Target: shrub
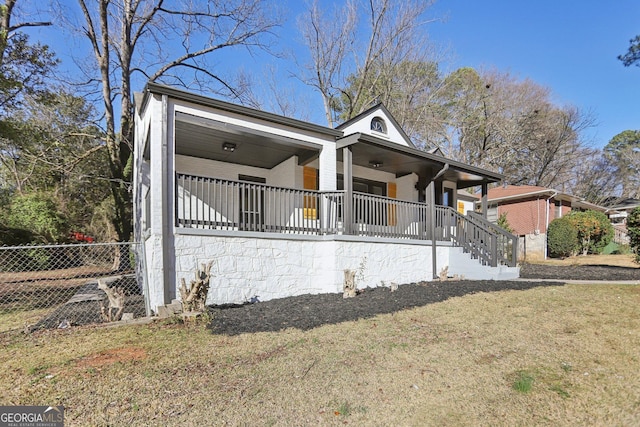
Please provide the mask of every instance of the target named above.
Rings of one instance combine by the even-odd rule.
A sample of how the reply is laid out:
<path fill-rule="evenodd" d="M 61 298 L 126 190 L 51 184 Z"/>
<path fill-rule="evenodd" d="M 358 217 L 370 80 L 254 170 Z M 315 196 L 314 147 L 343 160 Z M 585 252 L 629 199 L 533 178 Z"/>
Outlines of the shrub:
<path fill-rule="evenodd" d="M 577 231 L 578 235 L 579 249 L 583 255 L 590 253 L 599 253 L 612 241 L 614 234 L 613 227 L 604 213 L 589 210 L 580 212 L 572 211 L 565 217 L 570 222 Z"/>
<path fill-rule="evenodd" d="M 578 233 L 576 229 L 566 217 L 562 217 L 554 220 L 550 223 L 547 232 L 547 239 L 549 256 L 554 257 L 566 257 L 575 254 L 579 246 L 578 237 Z"/>
<path fill-rule="evenodd" d="M 507 214 L 508 213 L 504 212 L 499 215 L 499 217 L 497 221 L 497 225 L 506 231 L 513 234 L 513 230 L 510 225 L 507 218 Z"/>
<path fill-rule="evenodd" d="M 7 220 L 9 226 L 20 229 L 29 230 L 33 233 L 38 236 L 41 243 L 58 243 L 64 241 L 68 234 L 68 224 L 66 219 L 59 211 L 56 203 L 54 199 L 45 194 L 37 193 L 21 195 L 15 197 L 12 201 Z"/>
<path fill-rule="evenodd" d="M 630 241 L 630 246 L 632 250 L 636 256 L 636 262 L 640 262 L 640 207 L 634 209 L 630 214 L 627 219 L 627 228 Z"/>

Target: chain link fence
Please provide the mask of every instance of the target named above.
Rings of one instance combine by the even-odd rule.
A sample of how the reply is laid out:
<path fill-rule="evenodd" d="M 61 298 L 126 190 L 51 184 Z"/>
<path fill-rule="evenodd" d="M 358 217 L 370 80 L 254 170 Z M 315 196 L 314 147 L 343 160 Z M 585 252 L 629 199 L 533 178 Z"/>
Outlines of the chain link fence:
<path fill-rule="evenodd" d="M 59 328 L 129 319 L 146 316 L 148 311 L 143 292 L 136 280 L 135 267 L 136 243 L 92 243 L 84 244 L 0 247 L 0 332 L 21 329 L 29 332 L 41 329 Z"/>

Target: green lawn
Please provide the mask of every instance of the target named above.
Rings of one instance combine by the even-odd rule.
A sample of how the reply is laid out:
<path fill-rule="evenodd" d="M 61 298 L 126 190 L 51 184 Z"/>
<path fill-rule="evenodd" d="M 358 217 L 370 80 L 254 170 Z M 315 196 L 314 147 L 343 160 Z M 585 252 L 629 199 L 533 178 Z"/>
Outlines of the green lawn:
<path fill-rule="evenodd" d="M 0 354 L 0 394 L 4 405 L 64 405 L 66 426 L 208 425 L 293 426 L 309 425 L 408 426 L 546 425 L 553 426 L 599 425 L 640 425 L 640 286 L 568 285 L 527 290 L 474 294 L 394 314 L 303 331 L 291 329 L 275 333 L 245 334 L 231 337 L 211 334 L 205 326 L 164 323 L 113 328 L 89 327 L 27 335 L 17 332 L 1 334 L 3 350 Z"/>

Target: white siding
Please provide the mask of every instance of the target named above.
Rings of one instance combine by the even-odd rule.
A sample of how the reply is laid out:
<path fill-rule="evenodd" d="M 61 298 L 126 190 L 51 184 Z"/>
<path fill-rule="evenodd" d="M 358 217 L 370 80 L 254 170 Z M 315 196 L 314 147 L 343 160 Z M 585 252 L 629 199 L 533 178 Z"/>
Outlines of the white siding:
<path fill-rule="evenodd" d="M 362 117 L 361 119 L 341 129 L 344 133 L 344 135 L 349 135 L 355 133 L 361 133 L 370 135 L 397 143 L 406 146 L 410 146 L 403 137 L 402 133 L 398 129 L 394 127 L 393 123 L 385 113 L 381 110 L 375 110 L 367 115 Z M 384 120 L 387 130 L 387 134 L 372 131 L 370 127 L 371 125 L 371 120 L 375 117 L 379 117 Z"/>
<path fill-rule="evenodd" d="M 416 189 L 416 185 L 418 181 L 418 176 L 412 172 L 411 174 L 398 178 L 395 180 L 397 184 L 397 199 L 418 202 L 418 189 Z"/>

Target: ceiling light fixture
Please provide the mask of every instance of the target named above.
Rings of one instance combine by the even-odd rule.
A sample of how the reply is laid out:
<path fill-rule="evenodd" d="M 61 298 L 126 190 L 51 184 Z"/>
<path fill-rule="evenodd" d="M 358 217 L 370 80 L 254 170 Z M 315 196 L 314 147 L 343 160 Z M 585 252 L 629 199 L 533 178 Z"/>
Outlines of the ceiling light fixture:
<path fill-rule="evenodd" d="M 236 144 L 227 142 L 224 142 L 222 146 L 223 150 L 226 151 L 230 152 L 234 152 L 236 148 Z"/>
<path fill-rule="evenodd" d="M 379 161 L 375 161 L 373 160 L 369 162 L 369 165 L 373 168 L 377 168 L 375 169 L 382 167 L 383 163 Z"/>

